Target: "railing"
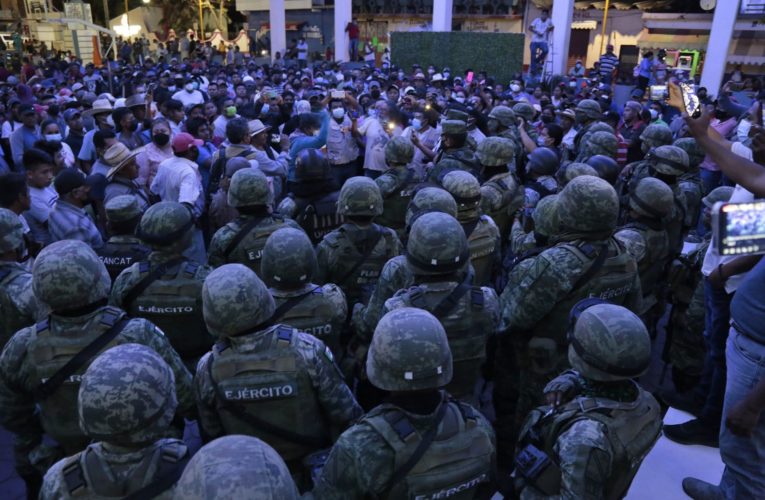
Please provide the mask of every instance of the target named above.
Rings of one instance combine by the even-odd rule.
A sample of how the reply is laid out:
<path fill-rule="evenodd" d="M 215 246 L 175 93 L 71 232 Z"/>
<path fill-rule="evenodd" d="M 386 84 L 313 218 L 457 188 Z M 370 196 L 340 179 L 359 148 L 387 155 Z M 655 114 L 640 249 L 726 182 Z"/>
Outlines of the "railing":
<path fill-rule="evenodd" d="M 742 0 L 740 11 L 740 14 L 745 15 L 765 15 L 765 0 Z"/>

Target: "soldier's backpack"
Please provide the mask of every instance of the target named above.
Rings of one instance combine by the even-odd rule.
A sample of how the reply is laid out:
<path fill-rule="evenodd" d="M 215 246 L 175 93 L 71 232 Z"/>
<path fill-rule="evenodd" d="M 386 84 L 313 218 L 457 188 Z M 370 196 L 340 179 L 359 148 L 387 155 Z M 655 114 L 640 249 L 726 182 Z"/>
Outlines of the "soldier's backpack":
<path fill-rule="evenodd" d="M 15 332 L 27 325 L 21 324 L 17 309 L 6 289 L 6 284 L 10 283 L 20 275 L 25 273 L 24 269 L 14 268 L 0 268 L 0 349 L 5 343 Z"/>
<path fill-rule="evenodd" d="M 237 262 L 247 266 L 260 276 L 261 276 L 260 264 L 262 256 L 262 251 L 269 236 L 278 229 L 284 226 L 284 217 L 277 214 L 273 214 L 263 217 L 255 217 L 240 226 L 239 230 L 223 251 L 224 261 L 228 263 L 233 262 Z M 262 224 L 268 218 L 272 219 L 272 222 L 268 224 Z"/>
<path fill-rule="evenodd" d="M 296 198 L 295 202 L 297 206 L 297 210 L 294 219 L 304 230 L 313 244 L 317 244 L 326 235 L 341 225 L 345 222 L 344 216 L 337 214 L 337 204 L 339 196 L 339 190 L 310 199 Z"/>
<path fill-rule="evenodd" d="M 121 272 L 136 263 L 145 260 L 151 252 L 151 249 L 140 243 L 136 242 L 132 243 L 107 241 L 97 252 L 99 258 L 104 264 L 113 282 Z"/>

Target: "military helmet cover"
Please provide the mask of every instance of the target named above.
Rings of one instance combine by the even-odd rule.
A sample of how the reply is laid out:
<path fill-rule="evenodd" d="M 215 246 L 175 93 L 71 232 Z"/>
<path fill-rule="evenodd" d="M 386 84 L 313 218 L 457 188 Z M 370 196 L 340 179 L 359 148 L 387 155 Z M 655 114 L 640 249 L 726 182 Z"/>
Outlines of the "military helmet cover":
<path fill-rule="evenodd" d="M 407 262 L 416 274 L 438 274 L 451 273 L 461 270 L 468 264 L 469 256 L 467 241 L 464 230 L 456 218 L 446 214 L 437 212 L 430 212 L 422 215 L 414 221 L 407 244 Z"/>
<path fill-rule="evenodd" d="M 617 195 L 613 187 L 601 178 L 590 176 L 582 176 L 572 179 L 558 195 L 558 213 L 563 231 L 568 231 L 586 233 L 600 233 L 612 231 L 616 227 L 619 209 L 619 203 Z"/>
<path fill-rule="evenodd" d="M 629 205 L 632 210 L 643 216 L 660 219 L 670 214 L 674 207 L 674 195 L 671 188 L 662 180 L 651 177 L 645 177 L 639 181 L 629 195 Z"/>
<path fill-rule="evenodd" d="M 23 231 L 23 227 L 19 217 L 13 212 L 5 208 L 0 208 L 0 251 L 5 252 L 10 252 L 17 251 L 23 248 L 24 244 Z"/>
<path fill-rule="evenodd" d="M 182 204 L 175 202 L 163 201 L 155 204 L 148 208 L 140 220 L 137 230 L 137 236 L 149 245 L 162 247 L 177 244 L 193 227 L 194 221 L 190 210 Z"/>
<path fill-rule="evenodd" d="M 416 193 L 409 203 L 405 217 L 405 222 L 408 227 L 419 217 L 424 213 L 433 212 L 442 212 L 456 218 L 458 209 L 457 204 L 452 195 L 447 191 L 438 187 L 425 187 L 416 192 Z"/>
<path fill-rule="evenodd" d="M 514 153 L 514 144 L 510 139 L 495 136 L 486 138 L 478 144 L 476 151 L 477 156 L 482 165 L 490 167 L 499 166 L 506 166 L 513 161 Z"/>
<path fill-rule="evenodd" d="M 245 168 L 234 173 L 231 180 L 227 196 L 228 204 L 235 208 L 251 206 L 269 206 L 273 204 L 274 200 L 274 195 L 269 185 L 268 180 L 264 173 L 257 169 L 249 168 Z"/>
<path fill-rule="evenodd" d="M 262 251 L 261 266 L 261 275 L 267 285 L 278 289 L 291 288 L 297 288 L 305 284 L 310 283 L 317 268 L 317 258 L 313 247 L 307 235 L 301 230 L 295 228 L 283 227 L 272 233 L 268 238 Z"/>
<path fill-rule="evenodd" d="M 356 176 L 346 180 L 340 191 L 337 211 L 339 215 L 354 216 L 380 216 L 383 212 L 383 200 L 380 189 L 375 181 L 365 176 Z"/>
<path fill-rule="evenodd" d="M 689 165 L 689 158 L 687 153 L 680 147 L 669 145 L 665 145 L 654 148 L 650 151 L 646 158 L 653 164 L 656 171 L 663 174 L 673 176 L 678 176 L 688 171 Z"/>
<path fill-rule="evenodd" d="M 487 119 L 496 119 L 503 127 L 508 127 L 516 125 L 516 113 L 509 107 L 500 105 L 494 107 L 490 112 Z"/>
<path fill-rule="evenodd" d="M 389 140 L 385 147 L 385 160 L 390 165 L 405 165 L 410 163 L 415 155 L 414 146 L 410 140 L 401 136 L 397 136 Z"/>

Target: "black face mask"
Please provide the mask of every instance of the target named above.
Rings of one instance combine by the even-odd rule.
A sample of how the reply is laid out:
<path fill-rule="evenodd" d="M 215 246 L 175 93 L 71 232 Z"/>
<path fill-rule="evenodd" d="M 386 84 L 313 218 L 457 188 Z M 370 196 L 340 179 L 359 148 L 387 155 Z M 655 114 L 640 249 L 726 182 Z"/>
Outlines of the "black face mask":
<path fill-rule="evenodd" d="M 374 99 L 379 99 L 381 94 L 379 90 L 372 90 L 370 93 L 371 97 Z"/>
<path fill-rule="evenodd" d="M 155 133 L 157 134 L 153 134 L 152 138 L 154 143 L 159 146 L 162 147 L 168 144 L 170 138 L 169 134 L 161 133 Z"/>
<path fill-rule="evenodd" d="M 128 128 L 130 132 L 135 132 L 138 128 L 138 123 L 134 121 L 135 122 L 132 122 Z"/>

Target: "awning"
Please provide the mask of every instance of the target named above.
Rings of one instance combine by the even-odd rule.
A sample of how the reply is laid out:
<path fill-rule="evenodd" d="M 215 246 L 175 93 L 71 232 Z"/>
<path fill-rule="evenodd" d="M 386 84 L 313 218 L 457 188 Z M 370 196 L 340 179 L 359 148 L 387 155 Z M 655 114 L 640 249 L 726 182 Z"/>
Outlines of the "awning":
<path fill-rule="evenodd" d="M 582 20 L 580 21 L 574 21 L 571 25 L 571 29 L 587 30 L 596 29 L 597 27 L 597 20 Z"/>
<path fill-rule="evenodd" d="M 641 49 L 689 50 L 706 51 L 708 45 L 709 35 L 695 35 L 669 34 L 653 33 L 644 31 L 638 36 L 637 45 Z"/>
<path fill-rule="evenodd" d="M 761 38 L 754 38 L 755 33 L 746 33 L 746 35 L 740 36 L 731 40 L 731 46 L 727 60 L 728 63 L 747 65 L 765 65 L 765 44 Z"/>

